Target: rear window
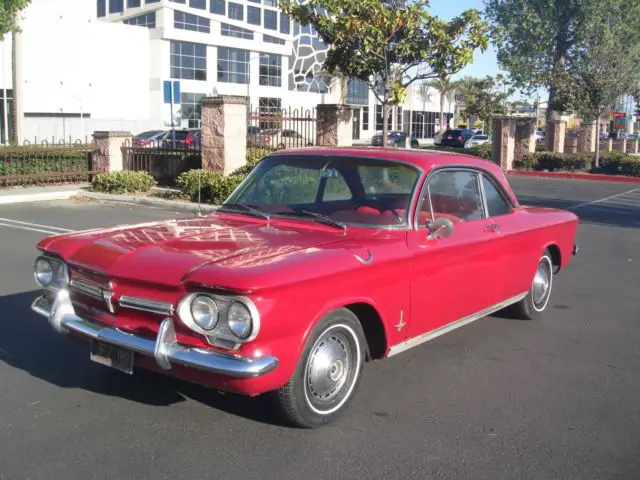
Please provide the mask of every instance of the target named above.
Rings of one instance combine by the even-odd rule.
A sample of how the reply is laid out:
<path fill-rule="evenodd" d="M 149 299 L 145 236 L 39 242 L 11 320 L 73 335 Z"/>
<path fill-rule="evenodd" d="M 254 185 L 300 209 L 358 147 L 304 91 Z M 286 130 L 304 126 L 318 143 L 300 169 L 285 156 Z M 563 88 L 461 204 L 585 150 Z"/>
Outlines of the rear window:
<path fill-rule="evenodd" d="M 141 133 L 134 138 L 139 139 L 147 139 L 152 137 L 162 132 L 159 130 L 155 130 L 153 131 L 149 131 Z"/>

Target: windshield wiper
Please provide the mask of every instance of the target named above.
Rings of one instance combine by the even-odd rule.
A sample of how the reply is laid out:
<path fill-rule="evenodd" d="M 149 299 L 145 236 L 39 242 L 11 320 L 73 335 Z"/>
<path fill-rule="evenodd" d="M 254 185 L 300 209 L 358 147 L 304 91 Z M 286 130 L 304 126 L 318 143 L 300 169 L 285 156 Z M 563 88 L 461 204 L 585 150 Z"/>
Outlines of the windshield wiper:
<path fill-rule="evenodd" d="M 330 218 L 330 217 L 314 212 L 302 209 L 300 210 L 295 210 L 292 212 L 278 212 L 278 214 L 289 215 L 305 215 L 310 216 L 322 223 L 338 228 L 342 230 L 346 231 L 346 225 Z"/>
<path fill-rule="evenodd" d="M 241 209 L 250 214 L 269 220 L 270 216 L 264 212 L 261 211 L 253 206 L 249 204 L 239 203 L 225 203 L 218 208 L 221 210 L 234 210 Z"/>

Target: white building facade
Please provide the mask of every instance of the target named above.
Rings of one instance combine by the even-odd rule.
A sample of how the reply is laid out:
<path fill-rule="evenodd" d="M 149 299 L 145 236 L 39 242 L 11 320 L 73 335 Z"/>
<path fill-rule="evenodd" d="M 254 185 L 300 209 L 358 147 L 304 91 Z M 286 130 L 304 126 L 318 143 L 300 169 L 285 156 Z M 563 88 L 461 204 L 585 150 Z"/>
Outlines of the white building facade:
<path fill-rule="evenodd" d="M 165 101 L 164 82 L 179 82 L 179 97 L 173 107 L 175 126 L 198 128 L 200 118 L 200 102 L 203 97 L 217 94 L 246 96 L 253 110 L 264 112 L 283 109 L 310 110 L 320 103 L 337 103 L 340 99 L 337 84 L 317 74 L 322 68 L 324 46 L 310 29 L 297 25 L 277 8 L 277 0 L 44 0 L 34 0 L 23 13 L 18 46 L 20 94 L 24 111 L 23 132 L 24 140 L 67 139 L 85 138 L 95 130 L 128 130 L 135 134 L 146 129 L 170 127 L 172 106 Z M 433 138 L 437 131 L 440 103 L 438 92 L 418 87 L 410 89 L 404 104 L 391 110 L 389 129 L 411 130 L 419 139 Z M 365 140 L 382 130 L 382 110 L 375 97 L 361 81 L 350 81 L 346 100 L 354 109 L 354 138 Z M 10 110 L 12 97 L 11 52 L 12 35 L 7 35 L 0 48 L 2 69 L 1 92 Z M 6 138 L 4 100 L 0 104 L 3 142 Z M 454 110 L 453 98 L 445 100 L 445 111 L 450 119 Z"/>

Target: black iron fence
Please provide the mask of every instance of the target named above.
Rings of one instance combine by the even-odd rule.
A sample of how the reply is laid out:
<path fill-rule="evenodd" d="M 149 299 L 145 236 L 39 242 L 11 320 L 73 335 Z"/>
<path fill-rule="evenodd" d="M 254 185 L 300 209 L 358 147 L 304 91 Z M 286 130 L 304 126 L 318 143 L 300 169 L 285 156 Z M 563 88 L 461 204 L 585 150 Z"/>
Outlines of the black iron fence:
<path fill-rule="evenodd" d="M 0 147 L 0 187 L 35 185 L 58 183 L 65 183 L 89 181 L 95 172 L 93 164 L 94 144 L 81 141 L 70 143 L 62 141 L 51 143 L 46 141 L 36 144 L 25 141 L 24 146 L 14 146 Z"/>
<path fill-rule="evenodd" d="M 148 171 L 160 185 L 173 186 L 178 175 L 188 170 L 202 168 L 202 161 L 201 150 L 192 146 L 185 148 L 179 148 L 175 149 L 167 148 L 143 148 L 127 145 L 122 147 L 123 159 L 123 169 L 130 171 Z"/>
<path fill-rule="evenodd" d="M 279 109 L 259 107 L 255 109 L 249 108 L 247 116 L 247 146 L 252 147 L 267 147 L 279 149 L 290 148 L 298 148 L 316 145 L 317 120 L 315 108 L 297 108 Z"/>

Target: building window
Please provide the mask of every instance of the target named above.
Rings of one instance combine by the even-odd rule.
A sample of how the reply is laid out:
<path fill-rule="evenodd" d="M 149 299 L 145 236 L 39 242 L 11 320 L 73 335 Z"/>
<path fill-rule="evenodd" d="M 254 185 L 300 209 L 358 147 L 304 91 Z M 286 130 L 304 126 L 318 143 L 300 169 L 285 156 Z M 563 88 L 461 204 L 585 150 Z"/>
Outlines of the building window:
<path fill-rule="evenodd" d="M 97 16 L 98 18 L 106 16 L 106 0 L 97 0 Z"/>
<path fill-rule="evenodd" d="M 244 39 L 253 40 L 255 34 L 250 30 L 230 25 L 231 24 L 221 23 L 221 35 L 226 36 Z"/>
<path fill-rule="evenodd" d="M 109 0 L 109 12 L 110 14 L 115 13 L 120 13 L 124 11 L 124 0 Z"/>
<path fill-rule="evenodd" d="M 186 4 L 186 0 L 168 0 L 171 2 L 175 3 L 184 4 L 182 5 Z"/>
<path fill-rule="evenodd" d="M 260 61 L 259 84 L 265 86 L 280 87 L 282 84 L 282 59 L 281 55 L 266 53 L 260 53 Z"/>
<path fill-rule="evenodd" d="M 261 0 L 248 0 L 248 2 L 260 4 L 261 2 Z"/>
<path fill-rule="evenodd" d="M 396 129 L 400 131 L 404 131 L 403 120 L 403 110 L 401 106 L 398 106 L 396 112 Z M 407 134 L 408 132 L 408 127 L 407 129 Z"/>
<path fill-rule="evenodd" d="M 221 15 L 225 15 L 226 13 L 226 5 L 225 0 L 211 0 L 210 3 L 210 12 L 216 14 Z"/>
<path fill-rule="evenodd" d="M 136 8 L 141 6 L 141 0 L 127 0 L 127 8 Z"/>
<path fill-rule="evenodd" d="M 284 34 L 289 34 L 290 32 L 290 21 L 289 16 L 283 13 L 280 13 L 280 32 Z"/>
<path fill-rule="evenodd" d="M 245 50 L 237 49 L 226 47 L 218 47 L 218 81 L 227 83 L 248 84 L 249 51 Z"/>
<path fill-rule="evenodd" d="M 258 114 L 260 118 L 259 127 L 264 130 L 278 129 L 280 125 L 277 119 L 281 114 L 282 110 L 281 105 L 281 99 L 279 98 L 259 97 L 259 110 Z M 273 121 L 265 119 L 272 116 Z"/>
<path fill-rule="evenodd" d="M 174 9 L 174 28 L 205 33 L 210 33 L 210 20 L 206 18 L 183 12 Z"/>
<path fill-rule="evenodd" d="M 161 0 L 145 0 L 145 5 L 155 3 L 160 3 Z"/>
<path fill-rule="evenodd" d="M 200 80 L 205 81 L 207 77 L 206 45 L 196 43 L 176 41 L 171 41 L 171 56 L 170 60 L 171 70 L 171 78 L 180 79 Z"/>
<path fill-rule="evenodd" d="M 277 0 L 264 0 L 263 3 L 265 6 L 272 7 L 277 7 Z"/>
<path fill-rule="evenodd" d="M 368 105 L 369 101 L 369 89 L 365 82 L 358 79 L 350 79 L 348 83 L 347 94 L 347 103 L 355 105 Z"/>
<path fill-rule="evenodd" d="M 12 130 L 11 119 L 12 112 L 13 90 L 11 89 L 3 90 L 5 89 L 0 89 L 0 142 L 4 143 L 9 141 L 11 137 Z M 7 100 L 6 104 L 7 108 L 6 117 L 8 121 L 6 125 L 4 121 L 5 116 L 4 107 L 4 101 L 5 95 Z"/>
<path fill-rule="evenodd" d="M 272 30 L 277 30 L 277 13 L 276 11 L 268 10 L 264 10 L 264 28 Z"/>
<path fill-rule="evenodd" d="M 181 92 L 181 116 L 182 120 L 188 120 L 188 128 L 198 128 L 201 117 L 201 102 L 205 95 L 205 94 Z"/>
<path fill-rule="evenodd" d="M 285 44 L 285 40 L 275 37 L 265 34 L 263 34 L 263 41 L 266 43 L 270 43 L 274 44 L 283 45 Z"/>
<path fill-rule="evenodd" d="M 206 10 L 206 0 L 189 0 L 189 6 L 192 8 L 197 9 Z"/>
<path fill-rule="evenodd" d="M 244 18 L 244 14 L 243 5 L 238 4 L 230 2 L 229 5 L 228 17 L 231 19 L 238 20 L 242 21 Z"/>
<path fill-rule="evenodd" d="M 382 105 L 376 105 L 375 107 L 376 127 L 376 131 L 382 131 L 383 129 L 383 112 Z"/>
<path fill-rule="evenodd" d="M 129 25 L 140 26 L 150 28 L 156 28 L 156 11 L 137 16 L 127 19 L 123 20 L 123 23 Z"/>
<path fill-rule="evenodd" d="M 256 7 L 251 6 L 247 6 L 247 21 L 249 24 L 256 25 L 261 25 L 261 9 Z"/>
<path fill-rule="evenodd" d="M 362 129 L 365 131 L 369 131 L 369 108 L 368 106 L 364 106 L 362 111 L 363 111 Z"/>

